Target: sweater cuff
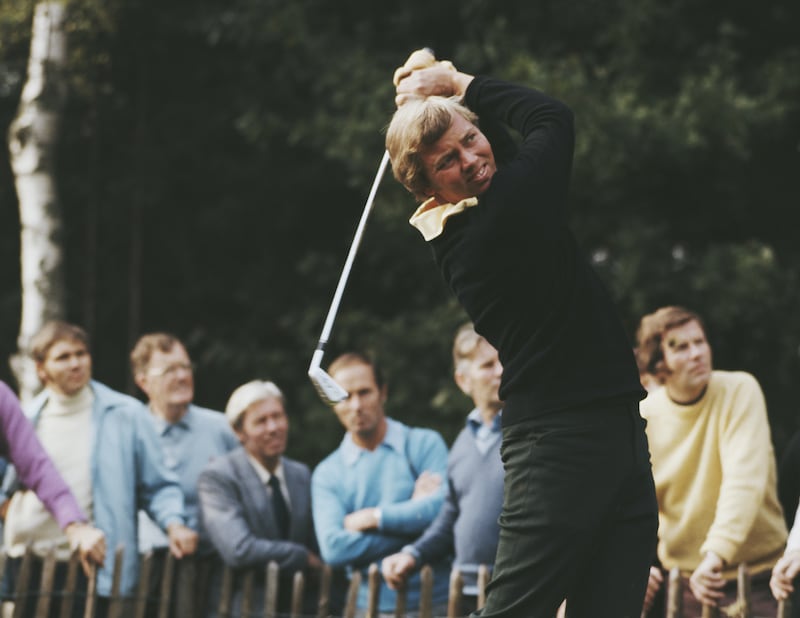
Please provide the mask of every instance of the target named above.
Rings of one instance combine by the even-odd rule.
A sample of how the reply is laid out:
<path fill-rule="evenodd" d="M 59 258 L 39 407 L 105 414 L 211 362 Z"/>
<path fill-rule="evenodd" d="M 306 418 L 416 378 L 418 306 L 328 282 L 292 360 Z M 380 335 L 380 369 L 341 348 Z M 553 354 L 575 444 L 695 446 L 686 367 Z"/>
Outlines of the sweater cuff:
<path fill-rule="evenodd" d="M 738 548 L 736 545 L 730 542 L 718 538 L 716 539 L 707 539 L 701 547 L 700 552 L 701 557 L 705 556 L 708 552 L 712 552 L 718 555 L 724 561 L 726 565 L 730 565 L 733 558 Z"/>

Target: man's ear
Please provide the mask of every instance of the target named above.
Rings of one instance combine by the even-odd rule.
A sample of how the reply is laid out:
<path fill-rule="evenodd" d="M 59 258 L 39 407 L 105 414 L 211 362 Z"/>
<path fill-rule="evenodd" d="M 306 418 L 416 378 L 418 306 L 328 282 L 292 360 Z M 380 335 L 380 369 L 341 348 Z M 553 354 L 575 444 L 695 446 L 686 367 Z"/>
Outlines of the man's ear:
<path fill-rule="evenodd" d="M 146 384 L 147 386 L 147 378 L 145 373 L 141 372 L 137 372 L 134 376 L 134 381 L 137 386 L 147 395 Z"/>
<path fill-rule="evenodd" d="M 42 384 L 46 386 L 47 380 L 47 374 L 43 366 L 43 363 L 36 361 L 35 366 L 37 376 Z"/>
<path fill-rule="evenodd" d="M 455 382 L 463 393 L 471 398 L 471 381 L 469 377 L 462 372 L 456 371 L 454 375 Z"/>

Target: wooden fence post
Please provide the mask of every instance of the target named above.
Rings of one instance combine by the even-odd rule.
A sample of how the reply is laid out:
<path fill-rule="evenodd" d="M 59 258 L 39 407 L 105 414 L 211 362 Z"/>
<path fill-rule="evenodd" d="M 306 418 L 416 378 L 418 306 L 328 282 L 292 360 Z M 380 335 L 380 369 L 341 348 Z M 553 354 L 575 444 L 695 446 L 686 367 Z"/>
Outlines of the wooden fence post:
<path fill-rule="evenodd" d="M 405 580 L 399 589 L 396 590 L 396 601 L 395 605 L 394 618 L 402 618 L 406 615 L 407 603 L 407 588 Z"/>
<path fill-rule="evenodd" d="M 481 564 L 478 569 L 477 584 L 478 588 L 477 605 L 477 609 L 481 609 L 485 606 L 486 598 L 486 587 L 489 581 L 489 571 L 487 565 Z"/>
<path fill-rule="evenodd" d="M 47 618 L 49 615 L 50 607 L 54 594 L 54 584 L 56 565 L 55 547 L 51 546 L 47 552 L 43 560 L 41 572 L 41 576 L 38 593 L 38 600 L 36 607 L 35 618 Z"/>
<path fill-rule="evenodd" d="M 125 601 L 121 594 L 121 579 L 123 566 L 124 550 L 124 544 L 119 544 L 115 551 L 114 566 L 112 577 L 112 586 L 110 596 L 110 601 L 108 613 L 108 618 L 122 618 Z"/>
<path fill-rule="evenodd" d="M 739 614 L 740 618 L 751 618 L 752 614 L 751 601 L 751 579 L 749 571 L 745 564 L 741 563 L 738 568 L 737 575 L 737 598 L 739 606 Z"/>
<path fill-rule="evenodd" d="M 270 561 L 267 566 L 266 572 L 264 610 L 264 618 L 272 618 L 276 615 L 278 604 L 279 572 L 278 564 L 274 561 Z"/>
<path fill-rule="evenodd" d="M 171 592 L 173 588 L 173 584 L 175 568 L 175 556 L 168 550 L 165 554 L 162 576 L 161 588 L 159 593 L 158 614 L 158 618 L 169 618 L 169 603 Z"/>
<path fill-rule="evenodd" d="M 433 605 L 432 601 L 433 591 L 433 568 L 429 565 L 424 565 L 420 572 L 420 618 L 433 618 Z"/>
<path fill-rule="evenodd" d="M 87 576 L 88 580 L 85 605 L 83 618 L 94 618 L 95 611 L 95 607 L 97 600 L 97 592 L 96 588 L 97 582 L 97 568 L 95 565 L 91 565 Z"/>
<path fill-rule="evenodd" d="M 461 615 L 460 609 L 462 602 L 463 580 L 460 570 L 454 568 L 451 572 L 449 585 L 448 602 L 447 618 L 456 618 Z"/>
<path fill-rule="evenodd" d="M 22 558 L 17 578 L 14 597 L 14 605 L 13 618 L 23 618 L 26 608 L 27 598 L 32 572 L 34 556 L 31 546 L 27 546 Z"/>
<path fill-rule="evenodd" d="M 231 607 L 234 579 L 234 574 L 233 569 L 229 566 L 225 565 L 223 572 L 222 586 L 218 608 L 218 614 L 220 618 L 230 618 L 231 614 Z"/>
<path fill-rule="evenodd" d="M 325 618 L 329 615 L 330 599 L 333 573 L 330 565 L 324 564 L 321 570 L 320 577 L 319 594 L 317 608 L 317 618 Z"/>
<path fill-rule="evenodd" d="M 71 618 L 75 599 L 79 593 L 77 589 L 78 581 L 78 571 L 83 568 L 80 563 L 80 555 L 76 548 L 71 554 L 68 564 L 66 577 L 61 605 L 60 618 Z"/>
<path fill-rule="evenodd" d="M 669 573 L 667 588 L 667 601 L 666 618 L 682 618 L 683 614 L 682 589 L 682 583 L 679 569 L 675 566 Z"/>
<path fill-rule="evenodd" d="M 296 571 L 293 578 L 291 611 L 291 618 L 301 618 L 303 613 L 304 583 L 304 575 L 302 571 Z"/>
<path fill-rule="evenodd" d="M 148 551 L 142 558 L 140 564 L 140 570 L 134 609 L 134 618 L 146 618 L 149 598 L 150 583 L 153 562 L 155 558 L 152 551 Z M 69 615 L 65 616 L 62 614 L 62 618 L 69 618 Z"/>
<path fill-rule="evenodd" d="M 366 618 L 377 618 L 379 598 L 380 574 L 378 567 L 376 563 L 372 563 L 368 569 L 368 592 L 366 612 Z"/>
<path fill-rule="evenodd" d="M 348 588 L 346 604 L 344 614 L 344 618 L 354 618 L 356 610 L 359 588 L 360 588 L 362 576 L 360 570 L 354 570 L 351 576 L 349 588 Z"/>

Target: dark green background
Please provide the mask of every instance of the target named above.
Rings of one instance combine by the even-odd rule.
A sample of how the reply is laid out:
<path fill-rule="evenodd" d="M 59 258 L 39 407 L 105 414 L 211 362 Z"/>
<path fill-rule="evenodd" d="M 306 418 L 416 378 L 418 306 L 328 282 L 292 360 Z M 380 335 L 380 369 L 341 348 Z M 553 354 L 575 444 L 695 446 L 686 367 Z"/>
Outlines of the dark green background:
<path fill-rule="evenodd" d="M 342 432 L 332 413 L 318 399 L 305 373 L 383 149 L 383 131 L 393 109 L 392 72 L 413 49 L 428 45 L 469 73 L 489 73 L 542 88 L 569 103 L 577 117 L 577 142 L 571 204 L 574 227 L 613 293 L 631 337 L 641 314 L 666 303 L 685 304 L 707 318 L 717 367 L 752 371 L 764 386 L 778 449 L 798 424 L 797 384 L 800 379 L 798 176 L 800 172 L 800 3 L 782 0 L 766 4 L 742 0 L 481 1 L 413 0 L 396 5 L 359 1 L 283 0 L 70 0 L 70 90 L 58 160 L 58 181 L 64 214 L 69 319 L 85 325 L 93 335 L 96 378 L 132 393 L 126 355 L 139 333 L 165 328 L 185 340 L 197 365 L 197 403 L 221 409 L 233 388 L 254 377 L 273 378 L 287 393 L 292 421 L 291 454 L 313 465 L 338 443 Z M 377 353 L 390 377 L 389 413 L 406 422 L 436 427 L 451 442 L 470 404 L 451 383 L 450 338 L 464 316 L 445 290 L 423 242 L 406 222 L 415 204 L 388 176 L 382 186 L 338 316 L 326 360 L 351 347 Z M 6 147 L 0 157 L 0 351 L 5 357 L 14 351 L 20 313 L 18 212 Z M 33 1 L 0 0 L 0 126 L 9 126 L 25 76 Z M 12 378 L 3 364 L 0 378 Z"/>

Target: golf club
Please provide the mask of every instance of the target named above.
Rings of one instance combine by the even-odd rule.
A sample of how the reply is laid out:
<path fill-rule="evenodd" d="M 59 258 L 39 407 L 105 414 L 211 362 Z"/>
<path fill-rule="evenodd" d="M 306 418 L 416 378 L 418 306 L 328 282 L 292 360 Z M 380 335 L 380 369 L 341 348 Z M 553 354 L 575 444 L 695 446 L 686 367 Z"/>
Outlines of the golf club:
<path fill-rule="evenodd" d="M 348 394 L 326 371 L 321 368 L 321 364 L 324 353 L 350 271 L 378 188 L 389 161 L 389 153 L 385 150 L 378 169 L 352 242 L 329 310 L 317 345 L 308 370 L 308 375 L 321 398 L 328 404 L 333 405 L 347 398 Z"/>

